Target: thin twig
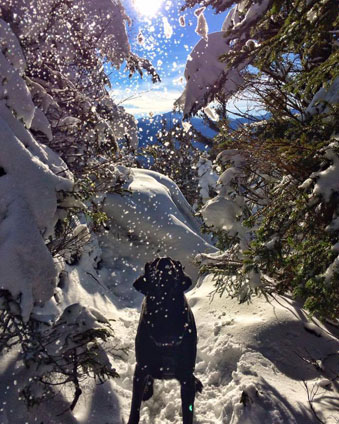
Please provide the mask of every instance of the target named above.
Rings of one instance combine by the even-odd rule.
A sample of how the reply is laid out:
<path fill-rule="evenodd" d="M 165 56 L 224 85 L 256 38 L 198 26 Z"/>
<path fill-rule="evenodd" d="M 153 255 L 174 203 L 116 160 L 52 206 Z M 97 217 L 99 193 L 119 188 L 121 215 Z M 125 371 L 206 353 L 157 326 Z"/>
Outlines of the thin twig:
<path fill-rule="evenodd" d="M 316 386 L 315 384 L 310 392 L 310 390 L 306 381 L 303 380 L 303 384 L 306 390 L 307 395 L 308 399 L 308 402 L 310 406 L 310 408 L 313 414 L 319 423 L 323 424 L 327 424 L 323 421 L 322 421 L 315 410 L 314 406 L 313 405 L 314 399 L 318 392 L 319 387 L 317 386 L 315 390 L 314 389 L 315 385 Z"/>

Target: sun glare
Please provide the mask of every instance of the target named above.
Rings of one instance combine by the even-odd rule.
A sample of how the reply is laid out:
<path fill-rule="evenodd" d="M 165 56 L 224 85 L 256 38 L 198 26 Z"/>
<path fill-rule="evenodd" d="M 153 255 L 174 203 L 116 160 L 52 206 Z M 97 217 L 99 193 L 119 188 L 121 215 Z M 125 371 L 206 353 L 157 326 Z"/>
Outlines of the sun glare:
<path fill-rule="evenodd" d="M 139 13 L 149 17 L 152 17 L 156 15 L 161 6 L 163 1 L 161 0 L 133 0 L 134 5 L 136 9 Z"/>

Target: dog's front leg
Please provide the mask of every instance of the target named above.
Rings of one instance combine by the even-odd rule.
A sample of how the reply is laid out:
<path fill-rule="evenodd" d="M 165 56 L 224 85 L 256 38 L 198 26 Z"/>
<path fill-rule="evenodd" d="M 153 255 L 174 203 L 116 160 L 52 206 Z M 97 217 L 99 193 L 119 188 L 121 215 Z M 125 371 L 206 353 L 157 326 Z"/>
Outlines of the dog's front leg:
<path fill-rule="evenodd" d="M 137 364 L 136 366 L 133 381 L 133 393 L 131 407 L 130 415 L 129 419 L 128 424 L 138 424 L 140 417 L 140 410 L 144 392 L 147 379 L 147 375 Z"/>
<path fill-rule="evenodd" d="M 192 424 L 193 422 L 194 409 L 195 391 L 196 393 L 195 386 L 195 380 L 193 375 L 185 379 L 180 380 L 181 388 L 182 410 L 183 424 Z"/>

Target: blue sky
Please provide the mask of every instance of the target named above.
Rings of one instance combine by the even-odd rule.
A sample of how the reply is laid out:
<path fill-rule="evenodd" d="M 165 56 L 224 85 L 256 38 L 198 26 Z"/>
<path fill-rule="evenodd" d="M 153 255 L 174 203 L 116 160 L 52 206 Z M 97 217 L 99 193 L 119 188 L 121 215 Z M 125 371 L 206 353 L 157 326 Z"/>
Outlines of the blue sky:
<path fill-rule="evenodd" d="M 112 71 L 111 77 L 113 98 L 129 112 L 138 117 L 147 115 L 151 112 L 156 115 L 171 110 L 174 100 L 178 98 L 183 90 L 184 86 L 182 79 L 184 72 L 187 56 L 200 38 L 195 32 L 197 18 L 194 15 L 194 10 L 189 9 L 182 13 L 179 8 L 183 1 L 168 0 L 123 0 L 124 5 L 133 22 L 132 26 L 128 29 L 132 50 L 140 56 L 148 59 L 153 63 L 161 77 L 162 83 L 153 84 L 146 74 L 142 80 L 137 74 L 129 80 L 128 73 Z M 209 28 L 209 32 L 219 31 L 226 14 L 215 15 L 212 10 L 208 9 L 204 12 Z M 138 1 L 141 8 L 151 1 L 162 4 L 156 16 L 151 17 L 140 14 L 133 5 L 133 1 Z M 163 18 L 168 20 L 173 32 L 172 37 L 166 38 Z M 179 15 L 185 16 L 186 27 L 179 26 Z M 143 44 L 139 44 L 137 40 L 140 30 L 144 39 Z"/>

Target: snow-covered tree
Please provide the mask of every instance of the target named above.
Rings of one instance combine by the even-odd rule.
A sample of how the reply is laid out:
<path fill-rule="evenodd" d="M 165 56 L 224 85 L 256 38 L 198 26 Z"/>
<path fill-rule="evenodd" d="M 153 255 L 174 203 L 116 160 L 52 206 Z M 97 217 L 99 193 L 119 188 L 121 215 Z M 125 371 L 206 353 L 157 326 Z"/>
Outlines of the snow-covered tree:
<path fill-rule="evenodd" d="M 186 116 L 196 112 L 222 93 L 226 101 L 238 90 L 251 90 L 269 109 L 283 111 L 285 116 L 291 116 L 291 109 L 295 109 L 305 114 L 307 106 L 324 82 L 329 82 L 338 75 L 337 62 L 338 49 L 336 28 L 338 24 L 337 5 L 336 0 L 327 0 L 323 2 L 307 1 L 276 2 L 272 0 L 258 1 L 241 0 L 237 1 L 226 1 L 216 0 L 196 1 L 186 1 L 186 7 L 191 7 L 197 4 L 210 5 L 219 13 L 228 10 L 220 32 L 209 34 L 209 41 L 202 38 L 192 51 L 186 66 L 185 75 L 187 82 L 185 90 L 177 103 L 183 107 Z"/>
<path fill-rule="evenodd" d="M 79 385 L 82 376 L 87 375 L 103 380 L 107 377 L 117 376 L 99 342 L 112 334 L 109 324 L 96 310 L 74 304 L 46 324 L 38 309 L 55 296 L 65 263 L 81 255 L 83 246 L 90 240 L 90 233 L 85 224 L 80 224 L 76 211 L 87 209 L 76 197 L 88 198 L 101 190 L 118 190 L 126 173 L 113 166 L 116 160 L 117 140 L 125 138 L 132 146 L 137 144 L 137 131 L 134 119 L 112 101 L 108 93 L 109 80 L 105 72 L 108 63 L 118 67 L 125 61 L 131 72 L 147 69 L 156 81 L 157 76 L 150 63 L 134 55 L 130 49 L 125 26 L 128 19 L 120 1 L 61 0 L 0 0 L 0 259 L 0 353 L 12 348 L 21 349 L 23 363 L 32 370 L 32 377 L 26 383 L 21 381 L 18 390 L 29 403 L 45 399 L 48 387 L 70 383 L 76 387 L 72 409 L 81 393 Z M 100 220 L 100 211 L 92 210 L 92 216 L 97 213 L 96 219 Z"/>
<path fill-rule="evenodd" d="M 339 188 L 337 182 L 338 147 L 337 143 L 338 125 L 338 25 L 337 2 L 333 0 L 319 2 L 306 0 L 286 2 L 270 1 L 227 1 L 215 0 L 197 1 L 186 1 L 186 7 L 211 5 L 218 12 L 227 12 L 220 32 L 209 34 L 198 43 L 191 53 L 185 70 L 186 88 L 177 103 L 188 117 L 207 105 L 221 93 L 227 102 L 234 94 L 249 97 L 269 114 L 266 121 L 242 127 L 231 134 L 226 125 L 221 125 L 216 141 L 223 157 L 227 157 L 225 172 L 220 179 L 221 193 L 203 208 L 203 212 L 210 225 L 218 226 L 218 222 L 210 218 L 215 208 L 220 205 L 217 216 L 220 222 L 232 220 L 233 225 L 224 229 L 230 234 L 236 227 L 234 244 L 214 262 L 216 272 L 225 275 L 238 267 L 237 276 L 241 278 L 256 290 L 260 288 L 284 292 L 290 290 L 297 296 L 301 296 L 310 311 L 323 317 L 334 318 L 338 315 L 338 228 L 337 223 Z M 240 169 L 229 156 L 229 152 L 237 152 L 245 161 Z M 230 219 L 230 208 L 222 205 L 231 200 L 237 207 Z M 242 234 L 249 235 L 247 246 L 241 246 Z M 232 278 L 221 280 L 221 286 L 232 283 Z M 241 207 L 236 199 L 242 199 Z"/>
<path fill-rule="evenodd" d="M 131 52 L 125 26 L 130 21 L 119 1 L 102 0 L 98 3 L 85 0 L 69 1 L 52 0 L 42 1 L 7 0 L 0 3 L 2 19 L 10 25 L 11 29 L 19 40 L 25 60 L 21 70 L 30 96 L 30 103 L 34 107 L 34 116 L 30 117 L 29 128 L 37 140 L 49 146 L 63 158 L 74 174 L 81 175 L 102 165 L 103 160 L 110 161 L 118 148 L 117 140 L 127 138 L 132 146 L 137 146 L 137 130 L 134 118 L 113 102 L 108 93 L 110 82 L 107 75 L 107 64 L 119 67 L 125 61 L 131 73 L 146 67 L 156 81 L 157 76 L 150 63 L 138 57 Z M 101 162 L 96 159 L 101 156 Z"/>

